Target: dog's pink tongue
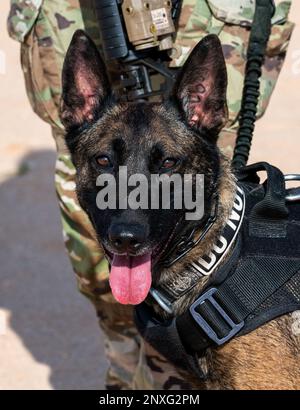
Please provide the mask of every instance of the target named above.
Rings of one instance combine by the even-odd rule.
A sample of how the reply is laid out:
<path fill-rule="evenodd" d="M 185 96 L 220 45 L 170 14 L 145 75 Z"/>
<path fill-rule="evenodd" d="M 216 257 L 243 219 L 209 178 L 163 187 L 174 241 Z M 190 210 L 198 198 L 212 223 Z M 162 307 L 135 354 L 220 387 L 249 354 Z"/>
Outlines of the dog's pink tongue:
<path fill-rule="evenodd" d="M 135 305 L 141 303 L 146 297 L 151 286 L 151 253 L 140 256 L 129 257 L 127 256 L 114 255 L 112 263 L 109 282 L 114 296 L 117 301 L 123 304 L 130 304 Z"/>

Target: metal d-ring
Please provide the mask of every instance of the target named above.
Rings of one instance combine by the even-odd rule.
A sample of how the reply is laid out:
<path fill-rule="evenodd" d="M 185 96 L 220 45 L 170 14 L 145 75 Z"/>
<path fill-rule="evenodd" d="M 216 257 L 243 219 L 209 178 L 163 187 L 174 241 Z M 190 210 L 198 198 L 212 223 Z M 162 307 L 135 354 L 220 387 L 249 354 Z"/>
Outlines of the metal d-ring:
<path fill-rule="evenodd" d="M 300 201 L 300 187 L 296 187 L 298 188 L 291 188 L 287 190 L 288 194 L 286 196 L 286 201 L 291 202 Z M 286 174 L 288 175 L 284 175 L 285 182 L 286 181 L 300 181 L 300 174 Z"/>

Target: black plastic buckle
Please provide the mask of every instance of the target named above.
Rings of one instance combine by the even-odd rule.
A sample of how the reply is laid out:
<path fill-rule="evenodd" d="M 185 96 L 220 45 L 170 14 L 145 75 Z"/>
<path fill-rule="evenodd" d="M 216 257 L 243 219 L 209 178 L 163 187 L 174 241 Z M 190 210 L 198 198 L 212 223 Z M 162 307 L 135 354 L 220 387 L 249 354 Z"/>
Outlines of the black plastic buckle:
<path fill-rule="evenodd" d="M 218 346 L 223 344 L 232 338 L 242 329 L 244 325 L 244 321 L 237 324 L 232 320 L 219 304 L 214 298 L 213 296 L 217 289 L 215 288 L 211 288 L 200 297 L 190 306 L 189 310 L 193 318 L 210 339 L 214 341 Z M 223 338 L 219 338 L 217 334 L 213 328 L 207 322 L 196 309 L 200 305 L 207 301 L 209 301 L 226 323 L 231 329 L 227 335 Z"/>

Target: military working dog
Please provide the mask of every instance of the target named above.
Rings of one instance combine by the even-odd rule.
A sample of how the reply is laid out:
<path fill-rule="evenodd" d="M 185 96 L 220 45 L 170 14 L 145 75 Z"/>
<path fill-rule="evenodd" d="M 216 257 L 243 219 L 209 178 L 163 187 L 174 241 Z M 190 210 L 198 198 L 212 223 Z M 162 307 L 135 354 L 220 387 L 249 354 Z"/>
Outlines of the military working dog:
<path fill-rule="evenodd" d="M 114 295 L 120 303 L 138 304 L 146 299 L 151 286 L 158 287 L 171 280 L 180 285 L 181 273 L 189 262 L 209 253 L 230 217 L 236 193 L 236 182 L 228 160 L 217 147 L 218 136 L 227 119 L 226 94 L 227 81 L 226 66 L 218 36 L 208 35 L 195 47 L 178 75 L 172 94 L 166 103 L 140 101 L 133 103 L 119 102 L 114 96 L 104 64 L 95 45 L 83 31 L 77 31 L 74 35 L 65 59 L 63 71 L 63 92 L 61 108 L 61 118 L 67 132 L 66 140 L 77 172 L 77 194 L 79 202 L 90 218 L 98 238 L 111 264 L 110 283 Z M 206 389 L 272 389 L 287 388 L 292 389 L 300 387 L 300 343 L 291 331 L 291 315 L 286 315 L 268 323 L 247 335 L 234 339 L 221 347 L 208 349 L 198 361 L 207 377 L 203 380 L 192 380 L 196 387 Z M 199 225 L 199 221 L 185 219 L 186 209 L 171 207 L 167 209 L 98 209 L 97 204 L 97 178 L 104 173 L 117 177 L 120 168 L 125 166 L 129 175 L 142 174 L 149 180 L 152 174 L 204 175 L 204 221 L 208 219 L 216 205 L 218 209 L 217 218 L 204 240 L 169 268 L 160 263 L 168 249 L 177 238 Z M 192 290 L 174 304 L 174 315 L 180 315 L 195 300 L 205 285 L 208 277 L 204 277 Z M 153 301 L 153 309 L 164 318 L 169 315 Z"/>

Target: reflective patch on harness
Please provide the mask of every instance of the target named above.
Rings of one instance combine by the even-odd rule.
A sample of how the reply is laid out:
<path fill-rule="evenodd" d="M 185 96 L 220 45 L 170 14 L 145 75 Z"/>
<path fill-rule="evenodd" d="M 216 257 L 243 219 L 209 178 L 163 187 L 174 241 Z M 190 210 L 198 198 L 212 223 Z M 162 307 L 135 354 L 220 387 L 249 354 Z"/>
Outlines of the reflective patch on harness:
<path fill-rule="evenodd" d="M 200 258 L 196 261 L 192 262 L 190 266 L 196 271 L 202 275 L 207 276 L 211 274 L 216 268 L 218 266 L 229 250 L 235 239 L 238 233 L 242 223 L 244 215 L 245 209 L 245 196 L 243 190 L 237 186 L 237 190 L 231 214 L 227 222 L 222 235 L 218 239 L 209 255 L 206 255 Z"/>

